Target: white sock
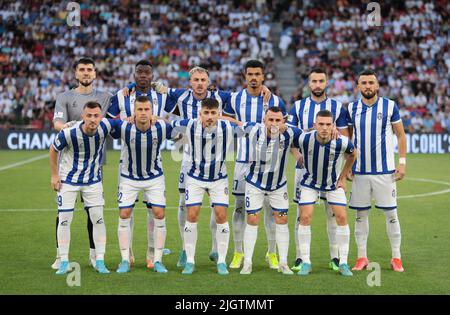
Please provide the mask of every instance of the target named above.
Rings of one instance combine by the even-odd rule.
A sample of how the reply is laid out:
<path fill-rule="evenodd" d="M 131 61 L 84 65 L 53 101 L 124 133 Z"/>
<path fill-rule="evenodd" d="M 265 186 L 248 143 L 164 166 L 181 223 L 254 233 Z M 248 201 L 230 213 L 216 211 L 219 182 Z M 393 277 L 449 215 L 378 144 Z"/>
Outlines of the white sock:
<path fill-rule="evenodd" d="M 130 218 L 130 225 L 129 242 L 129 255 L 130 257 L 133 256 L 132 246 L 133 242 L 134 230 L 134 211 L 132 211 Z"/>
<path fill-rule="evenodd" d="M 130 230 L 131 218 L 123 219 L 119 217 L 118 232 L 119 246 L 122 259 L 123 260 L 129 261 L 129 257 L 130 251 L 129 253 L 130 235 Z"/>
<path fill-rule="evenodd" d="M 309 226 L 305 226 L 300 224 L 299 226 L 298 233 L 300 252 L 301 253 L 300 257 L 304 263 L 308 263 L 309 264 L 311 263 L 310 259 L 310 255 L 311 233 L 311 227 Z"/>
<path fill-rule="evenodd" d="M 246 226 L 245 219 L 245 196 L 235 196 L 235 209 L 233 213 L 232 224 L 233 222 L 233 237 L 235 249 L 233 250 L 236 252 L 243 253 L 244 230 Z"/>
<path fill-rule="evenodd" d="M 95 249 L 91 248 L 89 250 L 89 257 L 95 259 L 96 257 L 96 253 Z"/>
<path fill-rule="evenodd" d="M 369 231 L 369 223 L 368 219 L 369 211 L 363 210 L 365 211 L 357 211 L 355 225 L 355 238 L 357 246 L 358 258 L 362 257 L 367 258 L 367 242 Z"/>
<path fill-rule="evenodd" d="M 182 245 L 182 249 L 185 249 L 184 234 L 184 228 L 186 223 L 187 217 L 187 210 L 185 202 L 185 195 L 184 193 L 180 193 L 179 205 L 178 212 L 178 224 L 181 237 Z"/>
<path fill-rule="evenodd" d="M 276 227 L 275 220 L 274 218 L 272 209 L 268 200 L 265 197 L 264 204 L 264 222 L 267 239 L 268 245 L 268 252 L 271 253 L 276 253 L 277 248 L 276 247 L 277 242 L 276 241 Z"/>
<path fill-rule="evenodd" d="M 218 228 L 218 226 L 216 222 L 214 207 L 211 207 L 210 226 L 211 235 L 212 239 L 212 245 L 211 252 L 218 252 L 218 247 L 216 237 L 216 232 Z"/>
<path fill-rule="evenodd" d="M 153 211 L 150 207 L 147 210 L 147 236 L 148 244 L 146 258 L 151 260 L 152 262 L 155 261 L 155 247 L 154 228 L 155 224 L 154 220 Z"/>
<path fill-rule="evenodd" d="M 165 218 L 161 219 L 156 219 L 155 217 L 154 222 L 154 241 L 155 239 L 154 248 L 154 262 L 162 262 L 162 256 L 166 238 L 166 223 Z"/>
<path fill-rule="evenodd" d="M 349 249 L 350 233 L 349 224 L 342 226 L 337 226 L 336 231 L 336 240 L 338 245 L 339 259 L 339 264 L 347 264 Z"/>
<path fill-rule="evenodd" d="M 258 229 L 258 225 L 252 225 L 246 224 L 245 230 L 244 233 L 244 258 L 246 262 L 251 264 L 254 250 L 257 238 Z"/>
<path fill-rule="evenodd" d="M 276 239 L 279 252 L 279 263 L 282 264 L 287 264 L 287 260 L 289 244 L 289 233 L 288 224 L 276 224 Z"/>
<path fill-rule="evenodd" d="M 196 222 L 192 222 L 186 221 L 184 232 L 184 246 L 186 253 L 187 259 L 187 263 L 191 263 L 195 264 L 195 255 L 196 245 L 198 233 L 197 228 L 197 224 Z"/>
<path fill-rule="evenodd" d="M 217 241 L 218 260 L 217 263 L 225 263 L 229 242 L 230 233 L 229 232 L 229 226 L 228 222 L 226 222 L 222 224 L 217 224 L 217 226 L 215 234 Z"/>
<path fill-rule="evenodd" d="M 330 205 L 329 206 L 328 202 L 324 201 L 327 219 L 327 231 L 329 242 L 330 257 L 331 259 L 336 258 L 338 258 L 339 255 L 338 250 L 338 246 L 336 238 L 336 233 L 337 225 L 335 217 Z"/>
<path fill-rule="evenodd" d="M 390 241 L 392 253 L 392 258 L 401 258 L 400 250 L 401 242 L 401 231 L 397 213 L 397 209 L 386 211 L 385 210 L 386 222 L 386 227 L 388 236 Z"/>
<path fill-rule="evenodd" d="M 300 210 L 298 206 L 297 207 L 297 214 L 295 224 L 295 232 L 294 236 L 296 249 L 296 259 L 300 258 L 300 248 L 298 240 L 298 231 L 300 223 Z"/>
<path fill-rule="evenodd" d="M 59 215 L 59 221 L 57 229 L 58 246 L 59 254 L 61 261 L 68 261 L 71 234 L 70 231 L 70 227 L 73 217 L 73 211 L 68 212 L 59 212 L 58 217 Z"/>
<path fill-rule="evenodd" d="M 96 260 L 104 260 L 104 257 L 106 245 L 106 228 L 104 223 L 103 212 L 103 206 L 97 206 L 89 208 L 89 213 L 91 220 L 93 224 L 93 237 L 95 246 L 96 256 Z"/>

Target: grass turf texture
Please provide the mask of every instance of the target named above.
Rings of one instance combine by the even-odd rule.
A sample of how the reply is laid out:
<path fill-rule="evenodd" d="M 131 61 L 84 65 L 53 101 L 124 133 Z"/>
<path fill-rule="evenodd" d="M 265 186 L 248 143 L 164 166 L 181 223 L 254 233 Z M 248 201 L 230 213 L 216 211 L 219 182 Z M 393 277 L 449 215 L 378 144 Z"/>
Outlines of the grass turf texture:
<path fill-rule="evenodd" d="M 215 264 L 208 259 L 211 243 L 209 227 L 210 208 L 204 206 L 201 212 L 196 257 L 196 272 L 191 276 L 183 276 L 180 269 L 176 267 L 180 242 L 177 220 L 178 192 L 177 187 L 180 162 L 173 162 L 168 152 L 162 153 L 165 172 L 167 205 L 166 218 L 168 231 L 166 245 L 173 253 L 164 257 L 164 263 L 169 270 L 169 274 L 158 274 L 145 268 L 145 255 L 147 243 L 146 228 L 146 211 L 141 205 L 136 209 L 133 247 L 137 263 L 129 274 L 119 274 L 115 272 L 120 259 L 117 235 L 118 214 L 116 198 L 118 152 L 109 151 L 108 162 L 104 169 L 105 215 L 108 241 L 105 261 L 112 274 L 99 276 L 88 265 L 88 239 L 86 227 L 86 213 L 78 202 L 72 226 L 70 260 L 81 264 L 81 287 L 68 287 L 65 276 L 56 276 L 50 266 L 55 256 L 55 220 L 56 214 L 55 193 L 51 190 L 48 159 L 43 159 L 9 169 L 0 171 L 0 264 L 0 294 L 236 294 L 450 294 L 450 280 L 448 273 L 450 230 L 450 193 L 431 196 L 399 199 L 399 215 L 402 231 L 402 256 L 406 272 L 402 274 L 391 272 L 389 264 L 391 252 L 386 232 L 384 215 L 379 209 L 372 209 L 370 217 L 370 230 L 368 246 L 369 260 L 381 264 L 381 287 L 369 287 L 365 281 L 370 271 L 355 272 L 353 278 L 345 278 L 328 269 L 329 255 L 325 215 L 322 205 L 317 205 L 313 219 L 311 253 L 313 272 L 309 277 L 286 276 L 269 269 L 264 257 L 267 247 L 264 226 L 261 221 L 253 261 L 253 273 L 249 276 L 240 275 L 238 270 L 230 270 L 230 275 L 225 277 L 217 275 Z M 417 178 L 449 182 L 450 166 L 449 155 L 410 155 L 408 157 L 407 178 L 398 184 L 398 196 L 404 196 L 428 193 L 448 189 L 448 185 L 411 180 Z M 0 151 L 0 167 L 45 154 L 45 151 Z M 296 207 L 291 203 L 289 220 L 290 236 L 289 266 L 295 258 L 294 227 Z M 348 210 L 351 233 L 349 262 L 352 267 L 356 258 L 356 246 L 354 236 L 354 210 Z M 289 198 L 293 197 L 294 164 L 291 157 L 287 167 Z M 231 262 L 234 247 L 231 233 L 227 264 Z M 233 162 L 228 162 L 228 174 L 233 174 Z M 232 210 L 230 206 L 228 217 L 231 225 Z M 234 197 L 230 196 L 230 205 L 234 205 Z M 208 204 L 205 196 L 204 205 Z"/>

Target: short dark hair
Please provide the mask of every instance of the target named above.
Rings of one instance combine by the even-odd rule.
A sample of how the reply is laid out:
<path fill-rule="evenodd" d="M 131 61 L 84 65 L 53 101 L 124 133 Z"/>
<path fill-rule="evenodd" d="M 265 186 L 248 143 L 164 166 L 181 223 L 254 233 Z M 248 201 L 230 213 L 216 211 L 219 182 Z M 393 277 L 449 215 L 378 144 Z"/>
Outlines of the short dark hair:
<path fill-rule="evenodd" d="M 101 104 L 95 101 L 91 101 L 87 102 L 84 106 L 83 109 L 88 108 L 92 109 L 96 108 L 100 108 L 100 110 L 102 109 L 101 106 Z"/>
<path fill-rule="evenodd" d="M 368 69 L 361 71 L 358 75 L 357 79 L 358 81 L 361 76 L 375 75 L 373 76 L 377 77 L 377 75 L 375 71 L 371 69 Z"/>
<path fill-rule="evenodd" d="M 254 59 L 253 59 L 246 62 L 244 68 L 244 73 L 246 72 L 247 68 L 261 68 L 263 72 L 264 72 L 265 67 L 263 63 L 261 61 Z"/>
<path fill-rule="evenodd" d="M 136 97 L 135 102 L 139 102 L 143 103 L 150 102 L 148 103 L 152 104 L 152 102 L 148 97 L 144 95 L 139 95 L 141 96 Z"/>
<path fill-rule="evenodd" d="M 84 57 L 79 59 L 73 64 L 73 69 L 76 70 L 76 69 L 79 64 L 83 64 L 87 65 L 88 64 L 92 64 L 95 69 L 95 64 L 93 59 L 92 58 Z"/>
<path fill-rule="evenodd" d="M 216 99 L 212 98 L 205 98 L 205 99 L 201 101 L 201 108 L 214 109 L 218 109 L 219 107 L 219 103 Z"/>
<path fill-rule="evenodd" d="M 138 61 L 135 66 L 135 68 L 136 68 L 140 65 L 153 67 L 152 63 L 148 60 L 142 59 L 143 60 Z"/>
<path fill-rule="evenodd" d="M 334 117 L 331 111 L 324 109 L 322 110 L 321 110 L 316 114 L 316 118 L 319 117 L 331 117 L 334 122 Z"/>
<path fill-rule="evenodd" d="M 266 115 L 268 111 L 270 111 L 276 113 L 281 112 L 284 117 L 286 113 L 285 112 L 281 107 L 277 106 L 273 106 L 268 108 L 267 108 L 265 112 Z"/>
<path fill-rule="evenodd" d="M 312 71 L 309 72 L 309 76 L 313 73 L 321 73 L 325 74 L 326 77 L 328 77 L 327 73 L 325 69 L 320 67 L 316 67 L 310 70 Z"/>

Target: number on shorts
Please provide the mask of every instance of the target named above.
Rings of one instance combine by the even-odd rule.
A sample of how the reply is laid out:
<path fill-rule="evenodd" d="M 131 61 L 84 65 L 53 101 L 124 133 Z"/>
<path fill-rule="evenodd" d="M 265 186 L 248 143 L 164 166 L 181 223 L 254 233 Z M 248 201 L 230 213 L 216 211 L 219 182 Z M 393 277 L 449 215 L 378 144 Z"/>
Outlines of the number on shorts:
<path fill-rule="evenodd" d="M 238 188 L 238 180 L 234 180 L 234 185 L 235 183 L 234 188 L 234 190 L 237 190 Z"/>
<path fill-rule="evenodd" d="M 249 197 L 246 197 L 245 200 L 246 208 L 249 208 L 250 206 L 250 201 Z"/>
<path fill-rule="evenodd" d="M 184 175 L 185 174 L 181 173 L 179 178 L 179 182 L 182 183 L 184 182 Z"/>
<path fill-rule="evenodd" d="M 122 192 L 118 192 L 118 200 L 120 203 L 123 196 L 123 193 Z"/>
<path fill-rule="evenodd" d="M 296 198 L 299 202 L 300 200 L 300 196 L 301 192 L 300 188 L 296 188 Z"/>
<path fill-rule="evenodd" d="M 187 188 L 185 191 L 185 200 L 188 200 L 189 196 Z"/>
<path fill-rule="evenodd" d="M 62 197 L 63 196 L 59 195 L 57 197 L 57 202 L 58 206 L 62 206 Z"/>

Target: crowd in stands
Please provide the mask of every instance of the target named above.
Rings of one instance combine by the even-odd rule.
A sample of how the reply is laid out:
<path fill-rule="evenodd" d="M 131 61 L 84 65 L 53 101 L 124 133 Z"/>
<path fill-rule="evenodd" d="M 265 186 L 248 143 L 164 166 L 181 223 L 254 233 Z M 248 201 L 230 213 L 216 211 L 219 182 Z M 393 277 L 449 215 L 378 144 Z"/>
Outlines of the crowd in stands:
<path fill-rule="evenodd" d="M 333 1 L 295 1 L 155 0 L 150 3 L 134 0 L 81 1 L 81 27 L 69 26 L 67 22 L 67 3 L 44 0 L 19 1 L 3 0 L 0 6 L 0 127 L 7 128 L 18 126 L 39 129 L 50 128 L 54 103 L 57 94 L 76 85 L 71 64 L 76 59 L 87 55 L 96 61 L 97 76 L 95 88 L 113 93 L 133 80 L 134 64 L 141 59 L 150 59 L 154 66 L 154 78 L 171 87 L 188 87 L 188 70 L 197 64 L 209 69 L 212 83 L 221 89 L 235 91 L 243 88 L 242 66 L 247 60 L 257 58 L 266 62 L 266 84 L 275 94 L 279 94 L 273 61 L 277 44 L 271 30 L 274 22 L 281 22 L 283 26 L 283 47 L 296 50 L 299 89 L 292 99 L 285 95 L 288 106 L 295 100 L 308 95 L 306 80 L 309 69 L 315 66 L 325 67 L 329 74 L 329 95 L 347 104 L 358 97 L 354 82 L 356 73 L 369 66 L 378 72 L 381 85 L 380 94 L 396 100 L 400 107 L 406 130 L 410 132 L 450 132 L 450 109 L 449 94 L 450 61 L 448 35 L 449 4 L 446 0 L 430 1 L 388 1 L 381 8 L 381 27 L 368 27 L 365 9 L 368 1 L 345 0 Z"/>

